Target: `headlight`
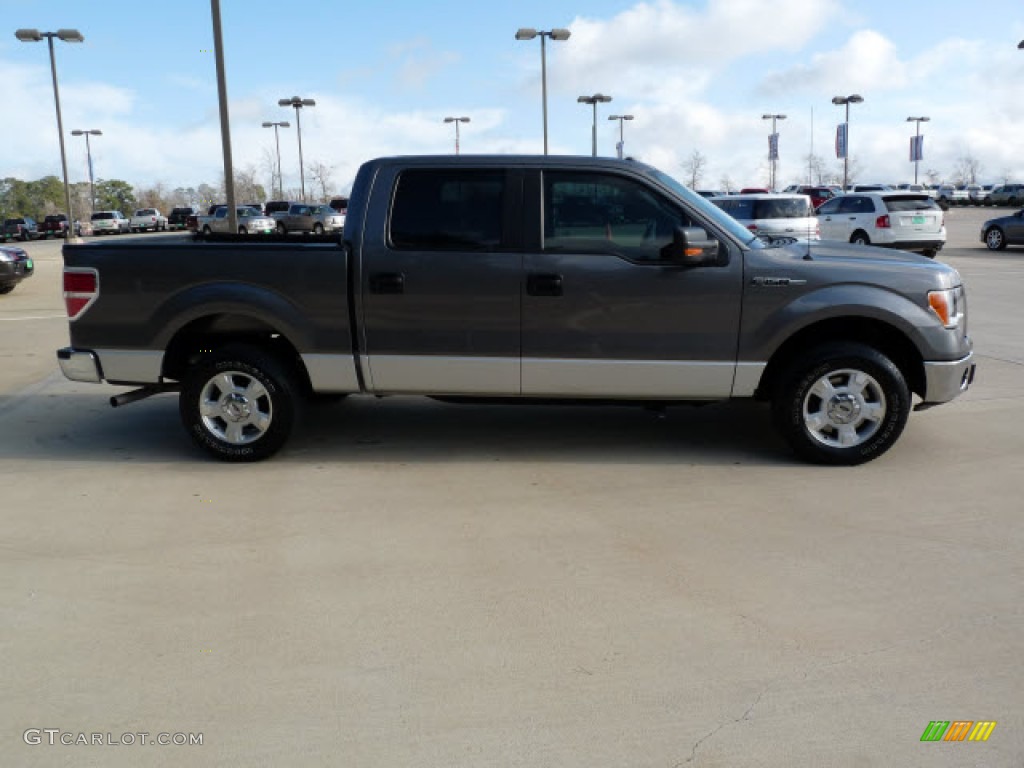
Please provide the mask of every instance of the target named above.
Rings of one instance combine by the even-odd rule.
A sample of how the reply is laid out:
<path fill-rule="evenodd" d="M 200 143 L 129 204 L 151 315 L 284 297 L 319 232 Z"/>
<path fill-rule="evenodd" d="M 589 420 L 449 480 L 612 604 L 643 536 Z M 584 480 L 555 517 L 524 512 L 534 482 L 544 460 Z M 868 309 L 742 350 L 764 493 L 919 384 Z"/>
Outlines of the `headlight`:
<path fill-rule="evenodd" d="M 928 292 L 928 302 L 930 308 L 940 320 L 945 328 L 954 329 L 959 325 L 963 317 L 964 305 L 964 293 L 962 285 L 949 289 Z"/>
<path fill-rule="evenodd" d="M 14 254 L 0 249 L 0 262 L 14 262 L 18 257 Z"/>

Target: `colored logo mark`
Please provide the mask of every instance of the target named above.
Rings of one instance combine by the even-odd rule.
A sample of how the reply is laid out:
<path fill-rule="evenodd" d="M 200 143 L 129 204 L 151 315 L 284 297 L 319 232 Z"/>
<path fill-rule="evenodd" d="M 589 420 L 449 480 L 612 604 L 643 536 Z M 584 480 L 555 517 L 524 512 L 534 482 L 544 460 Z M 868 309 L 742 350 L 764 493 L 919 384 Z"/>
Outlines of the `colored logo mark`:
<path fill-rule="evenodd" d="M 987 741 L 997 724 L 997 721 L 930 721 L 919 741 L 928 742 L 945 741 L 949 742 L 976 741 Z"/>

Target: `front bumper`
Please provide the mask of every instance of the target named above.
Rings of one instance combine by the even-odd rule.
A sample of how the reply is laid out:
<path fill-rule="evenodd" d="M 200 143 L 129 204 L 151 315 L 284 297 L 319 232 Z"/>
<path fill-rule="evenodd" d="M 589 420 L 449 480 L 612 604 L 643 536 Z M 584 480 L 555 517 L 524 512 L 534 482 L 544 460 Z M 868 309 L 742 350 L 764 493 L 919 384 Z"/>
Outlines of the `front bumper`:
<path fill-rule="evenodd" d="M 102 373 L 98 357 L 92 351 L 78 350 L 71 348 L 62 348 L 57 351 L 58 361 L 63 374 L 68 380 L 95 383 L 99 383 L 103 380 Z"/>
<path fill-rule="evenodd" d="M 957 361 L 943 362 L 925 362 L 925 392 L 922 405 L 934 405 L 950 401 L 966 391 L 973 382 L 976 370 L 972 350 L 967 356 Z"/>

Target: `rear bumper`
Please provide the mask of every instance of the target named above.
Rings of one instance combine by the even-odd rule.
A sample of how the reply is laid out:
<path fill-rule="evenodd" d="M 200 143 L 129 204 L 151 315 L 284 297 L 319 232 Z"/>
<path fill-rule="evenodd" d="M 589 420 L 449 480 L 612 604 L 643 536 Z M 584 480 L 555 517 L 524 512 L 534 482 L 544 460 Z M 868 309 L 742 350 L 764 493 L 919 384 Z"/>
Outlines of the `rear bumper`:
<path fill-rule="evenodd" d="M 57 351 L 57 357 L 63 375 L 69 380 L 93 383 L 100 383 L 103 378 L 98 357 L 92 351 L 78 350 L 71 348 L 62 348 Z"/>
<path fill-rule="evenodd" d="M 891 242 L 876 242 L 871 244 L 881 247 L 910 251 L 916 251 L 931 250 L 940 251 L 946 243 L 945 239 L 923 239 L 919 240 L 906 240 Z"/>
<path fill-rule="evenodd" d="M 966 391 L 973 382 L 976 370 L 972 352 L 965 357 L 956 361 L 944 362 L 924 362 L 926 390 L 923 399 L 923 404 L 937 404 L 950 401 Z"/>

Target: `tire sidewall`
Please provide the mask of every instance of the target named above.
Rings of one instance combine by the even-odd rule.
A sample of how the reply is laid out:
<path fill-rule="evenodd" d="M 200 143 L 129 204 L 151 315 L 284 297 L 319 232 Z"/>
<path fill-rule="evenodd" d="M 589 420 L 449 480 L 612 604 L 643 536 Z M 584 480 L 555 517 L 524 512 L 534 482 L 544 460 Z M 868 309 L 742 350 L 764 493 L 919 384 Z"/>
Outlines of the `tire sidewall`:
<path fill-rule="evenodd" d="M 784 379 L 776 395 L 774 405 L 777 427 L 797 453 L 803 458 L 817 463 L 837 465 L 856 465 L 870 461 L 886 452 L 900 436 L 908 419 L 911 401 L 911 395 L 901 372 L 887 357 L 867 346 L 856 344 L 842 344 L 816 350 L 792 369 L 790 376 Z M 804 399 L 816 382 L 830 372 L 843 369 L 850 369 L 862 371 L 872 377 L 882 389 L 886 400 L 886 414 L 877 432 L 866 442 L 851 448 L 836 448 L 822 444 L 808 431 L 803 418 Z"/>
<path fill-rule="evenodd" d="M 183 383 L 179 400 L 179 410 L 184 427 L 196 444 L 218 459 L 231 462 L 245 462 L 262 460 L 277 452 L 285 443 L 296 419 L 297 393 L 291 378 L 277 360 L 255 349 L 241 348 L 225 348 L 197 364 L 187 375 Z M 225 441 L 209 431 L 203 422 L 199 409 L 200 393 L 212 377 L 228 371 L 237 371 L 258 380 L 266 390 L 272 406 L 272 418 L 270 426 L 262 436 L 255 441 L 242 445 L 235 445 Z"/>

